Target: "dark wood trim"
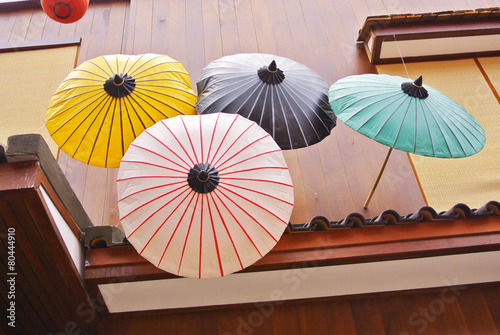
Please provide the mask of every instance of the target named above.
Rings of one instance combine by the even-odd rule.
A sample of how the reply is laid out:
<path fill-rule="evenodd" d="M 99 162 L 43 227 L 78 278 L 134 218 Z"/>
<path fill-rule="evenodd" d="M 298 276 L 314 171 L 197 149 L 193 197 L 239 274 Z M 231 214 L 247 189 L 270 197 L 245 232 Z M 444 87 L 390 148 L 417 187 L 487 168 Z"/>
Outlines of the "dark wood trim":
<path fill-rule="evenodd" d="M 429 22 L 399 22 L 384 18 L 378 21 L 375 19 L 368 18 L 358 37 L 358 43 L 363 43 L 369 59 L 372 64 L 384 64 L 400 62 L 400 57 L 380 59 L 380 54 L 383 42 L 392 41 L 410 41 L 428 39 L 456 37 L 476 36 L 493 35 L 500 34 L 500 22 L 498 19 L 488 18 L 464 19 L 460 20 L 441 20 Z M 405 57 L 405 61 L 411 62 L 416 61 L 442 60 L 498 55 L 500 54 L 500 49 L 495 51 L 473 52 L 466 52 L 454 54 L 449 54 L 433 55 L 414 57 Z M 370 51 L 368 44 L 371 36 L 372 42 L 372 47 Z"/>
<path fill-rule="evenodd" d="M 412 57 L 404 57 L 404 63 L 418 62 L 437 61 L 441 61 L 461 59 L 467 59 L 479 57 L 492 57 L 500 55 L 500 50 L 496 51 L 487 51 L 481 52 L 461 53 L 457 54 L 437 55 L 422 56 Z M 376 58 L 376 65 L 401 63 L 401 57 L 396 57 L 394 58 L 383 58 L 385 59 Z"/>
<path fill-rule="evenodd" d="M 0 44 L 0 52 L 26 51 L 31 50 L 36 50 L 52 48 L 71 46 L 77 46 L 81 44 L 81 37 L 69 37 L 67 38 L 63 38 L 47 40 L 24 41 L 2 42 Z"/>
<path fill-rule="evenodd" d="M 250 267 L 241 272 L 265 271 L 303 267 L 348 264 L 445 255 L 496 250 L 500 250 L 500 216 L 491 216 L 480 218 L 436 221 L 365 228 L 356 228 L 308 233 L 284 234 L 274 249 Z M 176 276 L 159 269 L 139 255 L 131 245 L 88 250 L 85 274 L 86 281 L 91 285 L 121 281 L 136 281 L 175 278 Z"/>

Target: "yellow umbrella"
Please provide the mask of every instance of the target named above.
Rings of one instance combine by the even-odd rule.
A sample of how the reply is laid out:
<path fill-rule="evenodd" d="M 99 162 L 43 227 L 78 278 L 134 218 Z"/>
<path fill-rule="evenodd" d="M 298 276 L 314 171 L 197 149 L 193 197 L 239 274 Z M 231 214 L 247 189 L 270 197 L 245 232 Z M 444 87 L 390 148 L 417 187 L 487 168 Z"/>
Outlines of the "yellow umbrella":
<path fill-rule="evenodd" d="M 50 134 L 61 150 L 73 158 L 90 165 L 111 168 L 119 167 L 121 159 L 132 141 L 144 130 L 160 120 L 180 115 L 198 114 L 195 109 L 196 96 L 191 87 L 189 75 L 181 63 L 165 55 L 150 54 L 140 55 L 113 55 L 101 56 L 84 62 L 72 71 L 52 96 L 47 112 L 45 124 Z"/>

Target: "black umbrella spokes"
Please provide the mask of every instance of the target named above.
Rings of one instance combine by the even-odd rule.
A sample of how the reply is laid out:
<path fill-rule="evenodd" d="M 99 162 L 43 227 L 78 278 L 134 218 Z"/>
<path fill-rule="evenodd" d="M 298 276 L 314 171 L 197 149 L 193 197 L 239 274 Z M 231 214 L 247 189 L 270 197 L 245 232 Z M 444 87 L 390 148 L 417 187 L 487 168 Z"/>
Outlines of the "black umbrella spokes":
<path fill-rule="evenodd" d="M 265 66 L 260 68 L 257 72 L 258 75 L 261 80 L 266 83 L 271 84 L 278 84 L 284 81 L 285 77 L 283 71 L 278 68 L 277 67 L 275 60 L 272 60 L 272 61 L 269 66 Z"/>
<path fill-rule="evenodd" d="M 401 89 L 410 96 L 423 99 L 428 97 L 428 91 L 422 86 L 423 82 L 422 76 L 419 76 L 415 81 L 411 82 L 405 82 L 401 84 Z"/>
<path fill-rule="evenodd" d="M 214 167 L 207 163 L 199 163 L 191 168 L 188 174 L 187 180 L 190 187 L 195 191 L 202 194 L 209 193 L 216 189 L 219 183 L 220 178 L 218 170 Z"/>
<path fill-rule="evenodd" d="M 115 76 L 108 79 L 103 85 L 106 92 L 111 96 L 117 98 L 121 98 L 126 96 L 130 94 L 135 88 L 136 84 L 135 79 L 127 74 L 123 75 L 124 74 L 115 74 Z"/>

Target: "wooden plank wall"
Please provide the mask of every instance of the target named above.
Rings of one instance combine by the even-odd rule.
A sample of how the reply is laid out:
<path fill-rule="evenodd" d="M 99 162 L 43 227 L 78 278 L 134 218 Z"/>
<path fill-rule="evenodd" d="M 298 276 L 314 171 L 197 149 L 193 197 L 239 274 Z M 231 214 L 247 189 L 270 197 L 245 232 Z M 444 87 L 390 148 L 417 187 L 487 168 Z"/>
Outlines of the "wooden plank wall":
<path fill-rule="evenodd" d="M 98 1 L 91 3 L 85 16 L 76 23 L 64 25 L 51 21 L 39 8 L 10 12 L 0 12 L 0 41 L 46 40 L 81 35 L 82 42 L 76 64 L 103 54 L 123 53 L 132 54 L 150 52 L 166 54 L 182 62 L 189 72 L 194 87 L 203 67 L 213 60 L 222 56 L 242 52 L 256 52 L 277 54 L 304 63 L 318 73 L 330 84 L 347 75 L 376 72 L 368 62 L 365 52 L 355 46 L 357 34 L 367 16 L 393 13 L 430 12 L 500 6 L 500 0 L 428 0 L 415 2 L 384 0 L 272 0 L 189 0 Z M 284 152 L 295 187 L 295 207 L 290 221 L 294 223 L 308 222 L 314 216 L 321 215 L 336 221 L 353 212 L 359 212 L 368 217 L 376 216 L 386 209 L 393 209 L 405 215 L 415 211 L 425 204 L 406 154 L 402 152 L 393 153 L 383 178 L 367 211 L 362 206 L 387 152 L 387 148 L 358 134 L 339 122 L 332 134 L 319 144 L 307 148 Z M 59 157 L 60 165 L 95 225 L 117 225 L 119 221 L 115 185 L 117 169 L 106 169 L 89 166 L 74 160 L 61 153 Z"/>
<path fill-rule="evenodd" d="M 127 317 L 107 318 L 101 322 L 99 335 L 126 334 L 165 334 L 188 335 L 196 334 L 243 335 L 256 334 L 263 335 L 279 334 L 358 335 L 370 334 L 377 335 L 416 335 L 471 334 L 494 335 L 500 334 L 500 287 L 456 286 L 433 290 L 429 290 L 396 295 L 379 294 L 367 297 L 325 299 L 312 302 L 287 303 L 259 303 L 249 307 L 235 307 L 218 310 L 156 315 L 145 315 L 133 318 Z"/>

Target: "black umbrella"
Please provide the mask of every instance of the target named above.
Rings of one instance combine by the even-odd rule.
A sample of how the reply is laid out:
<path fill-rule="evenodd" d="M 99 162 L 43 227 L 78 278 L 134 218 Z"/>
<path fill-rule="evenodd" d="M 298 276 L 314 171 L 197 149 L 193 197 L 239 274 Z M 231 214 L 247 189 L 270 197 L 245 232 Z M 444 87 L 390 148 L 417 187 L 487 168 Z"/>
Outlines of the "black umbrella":
<path fill-rule="evenodd" d="M 198 92 L 198 101 L 196 107 L 199 114 L 215 113 L 219 112 L 230 113 L 237 113 L 257 123 L 270 134 L 283 150 L 305 147 L 319 142 L 327 136 L 336 123 L 336 118 L 328 103 L 328 95 L 329 85 L 316 73 L 304 65 L 290 59 L 274 55 L 255 53 L 251 54 L 237 54 L 223 57 L 212 62 L 202 70 L 201 77 L 197 84 Z"/>

